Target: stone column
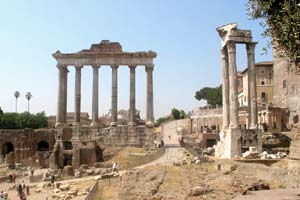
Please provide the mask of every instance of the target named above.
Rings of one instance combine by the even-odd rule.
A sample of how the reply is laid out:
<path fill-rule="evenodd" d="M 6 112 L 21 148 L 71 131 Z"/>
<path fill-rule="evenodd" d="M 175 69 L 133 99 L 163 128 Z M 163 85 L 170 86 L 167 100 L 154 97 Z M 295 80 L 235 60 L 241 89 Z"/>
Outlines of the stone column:
<path fill-rule="evenodd" d="M 116 126 L 118 123 L 118 90 L 118 65 L 113 65 L 111 66 L 112 70 L 112 101 L 111 120 L 111 124 L 112 126 Z"/>
<path fill-rule="evenodd" d="M 129 125 L 133 126 L 134 125 L 136 124 L 136 118 L 135 120 L 136 112 L 136 101 L 135 84 L 135 70 L 136 66 L 132 65 L 134 66 L 129 66 L 130 70 L 130 99 L 129 116 Z"/>
<path fill-rule="evenodd" d="M 228 61 L 229 69 L 229 88 L 230 88 L 229 92 L 229 96 L 230 102 L 229 100 L 230 106 L 230 120 L 229 124 L 230 128 L 234 128 L 232 129 L 238 128 L 239 121 L 238 118 L 238 105 L 237 78 L 236 58 L 236 45 L 235 43 L 230 41 L 227 45 L 228 49 L 228 53 L 229 57 Z"/>
<path fill-rule="evenodd" d="M 64 120 L 63 118 L 64 124 L 67 124 L 67 101 L 68 97 L 67 93 L 68 89 L 68 72 L 70 72 L 66 69 L 64 72 L 64 80 L 63 84 L 64 82 L 63 87 L 64 88 L 63 91 L 64 91 L 63 100 L 64 105 L 63 110 L 64 116 L 63 114 Z"/>
<path fill-rule="evenodd" d="M 67 102 L 67 72 L 68 74 L 67 66 L 58 65 L 57 67 L 58 69 L 58 90 L 57 103 L 57 107 L 56 122 L 55 126 L 58 127 L 64 126 L 66 122 Z"/>
<path fill-rule="evenodd" d="M 146 117 L 147 115 L 146 124 L 149 127 L 153 127 L 154 123 L 154 119 L 153 104 L 153 72 L 154 66 L 152 63 L 151 65 L 147 65 L 145 68 L 147 73 L 147 110 Z"/>
<path fill-rule="evenodd" d="M 75 89 L 74 106 L 74 125 L 80 125 L 81 106 L 81 72 L 82 66 L 75 66 L 76 71 L 75 78 Z"/>
<path fill-rule="evenodd" d="M 222 90 L 223 112 L 223 128 L 228 128 L 229 124 L 229 83 L 228 64 L 228 52 L 226 47 L 221 50 L 222 66 Z"/>
<path fill-rule="evenodd" d="M 257 127 L 257 95 L 256 80 L 255 61 L 255 51 L 254 51 L 256 43 L 247 43 L 246 46 L 248 62 L 248 102 L 250 118 L 250 129 L 256 129 Z"/>
<path fill-rule="evenodd" d="M 99 110 L 99 87 L 99 67 L 97 66 L 93 66 L 93 88 L 92 105 L 92 121 L 91 126 L 95 126 L 95 128 L 98 124 Z"/>

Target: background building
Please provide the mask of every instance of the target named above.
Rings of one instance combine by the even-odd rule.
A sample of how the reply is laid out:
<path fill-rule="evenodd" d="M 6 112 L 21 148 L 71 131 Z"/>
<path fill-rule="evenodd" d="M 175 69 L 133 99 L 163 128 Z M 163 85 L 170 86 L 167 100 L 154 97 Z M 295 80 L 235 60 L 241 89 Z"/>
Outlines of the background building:
<path fill-rule="evenodd" d="M 265 62 L 260 62 L 255 64 L 256 72 L 257 97 L 257 101 L 258 107 L 266 107 L 267 105 L 271 106 L 273 102 L 273 62 L 271 61 L 263 61 Z M 239 94 L 239 103 L 240 107 L 248 106 L 248 72 L 247 68 L 241 73 L 243 76 L 243 82 L 242 86 L 243 88 L 241 92 Z M 239 78 L 238 76 L 238 80 L 239 82 Z"/>

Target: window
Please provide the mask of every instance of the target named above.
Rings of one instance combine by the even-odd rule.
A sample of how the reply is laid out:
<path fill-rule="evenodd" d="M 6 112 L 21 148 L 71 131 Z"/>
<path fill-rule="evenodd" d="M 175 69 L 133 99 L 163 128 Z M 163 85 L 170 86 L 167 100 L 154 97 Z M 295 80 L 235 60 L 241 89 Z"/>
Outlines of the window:
<path fill-rule="evenodd" d="M 266 83 L 266 82 L 265 78 L 261 78 L 260 81 L 260 85 L 265 85 Z"/>
<path fill-rule="evenodd" d="M 260 74 L 263 74 L 261 75 L 265 74 L 265 72 L 262 68 L 262 70 L 260 70 Z"/>
<path fill-rule="evenodd" d="M 286 84 L 287 84 L 285 79 L 284 81 L 283 79 L 283 88 L 286 88 Z"/>
<path fill-rule="evenodd" d="M 247 99 L 245 95 L 244 98 L 244 102 L 247 102 Z"/>
<path fill-rule="evenodd" d="M 263 92 L 261 94 L 262 101 L 267 101 L 267 93 Z"/>
<path fill-rule="evenodd" d="M 237 85 L 240 86 L 241 81 L 238 79 L 237 81 Z"/>

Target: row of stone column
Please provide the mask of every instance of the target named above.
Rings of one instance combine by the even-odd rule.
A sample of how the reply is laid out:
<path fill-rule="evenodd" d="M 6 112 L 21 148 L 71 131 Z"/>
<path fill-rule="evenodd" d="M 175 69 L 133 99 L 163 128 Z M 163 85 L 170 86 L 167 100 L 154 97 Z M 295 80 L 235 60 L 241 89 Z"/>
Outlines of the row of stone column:
<path fill-rule="evenodd" d="M 228 44 L 223 47 L 221 51 L 222 59 L 222 79 L 223 117 L 223 128 L 238 128 L 239 124 L 238 113 L 238 101 L 237 78 L 236 55 L 236 43 L 232 41 L 229 41 Z M 254 51 L 256 43 L 246 43 L 247 56 L 248 62 L 248 104 L 250 117 L 249 118 L 250 129 L 257 129 L 257 113 L 256 90 L 255 62 L 255 56 Z"/>
<path fill-rule="evenodd" d="M 67 116 L 67 75 L 68 71 L 67 66 L 58 66 L 59 73 L 58 90 L 58 99 L 57 108 L 56 123 L 56 127 L 62 126 L 66 124 Z M 153 126 L 154 119 L 153 104 L 153 73 L 154 65 L 152 64 L 150 65 L 146 65 L 145 68 L 147 75 L 147 96 L 146 125 Z M 118 65 L 112 65 L 112 86 L 111 109 L 111 125 L 115 127 L 118 123 L 118 81 Z M 92 117 L 92 121 L 91 126 L 98 126 L 99 108 L 99 68 L 102 66 L 93 66 L 93 76 Z M 75 74 L 75 86 L 74 109 L 74 125 L 80 125 L 81 101 L 81 70 L 84 66 L 75 66 L 76 73 Z M 136 65 L 129 66 L 130 70 L 130 95 L 129 102 L 130 100 L 129 115 L 129 125 L 135 125 L 136 107 L 135 79 L 135 73 Z"/>

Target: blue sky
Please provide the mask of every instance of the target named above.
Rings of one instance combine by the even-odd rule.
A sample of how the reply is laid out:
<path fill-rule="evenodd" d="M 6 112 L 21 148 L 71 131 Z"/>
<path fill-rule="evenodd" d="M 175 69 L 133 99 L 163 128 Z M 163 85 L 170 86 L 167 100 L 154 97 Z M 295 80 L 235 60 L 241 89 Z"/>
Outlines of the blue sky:
<path fill-rule="evenodd" d="M 256 62 L 272 59 L 271 49 L 267 55 L 261 55 L 262 48 L 266 46 L 266 40 L 260 35 L 262 31 L 258 21 L 250 21 L 246 13 L 246 0 L 188 0 L 184 1 L 164 0 L 106 0 L 76 0 L 50 0 L 30 0 L 22 1 L 12 0 L 0 2 L 0 22 L 1 26 L 0 37 L 0 94 L 0 105 L 5 112 L 14 112 L 15 106 L 14 91 L 20 90 L 21 96 L 18 101 L 19 112 L 27 110 L 26 92 L 30 91 L 33 96 L 31 103 L 31 112 L 45 111 L 48 116 L 56 113 L 57 91 L 57 72 L 56 63 L 51 54 L 58 50 L 65 53 L 70 52 L 76 52 L 90 47 L 91 43 L 98 43 L 102 40 L 119 41 L 125 51 L 143 51 L 154 50 L 159 56 L 155 59 L 154 80 L 154 93 L 155 117 L 163 116 L 169 113 L 171 108 L 175 107 L 186 110 L 190 110 L 204 103 L 194 99 L 195 91 L 206 86 L 217 86 L 221 84 L 220 39 L 216 31 L 216 27 L 232 22 L 239 22 L 239 28 L 252 30 L 254 41 L 259 42 L 256 49 Z M 100 70 L 100 114 L 107 113 L 111 106 L 111 69 L 107 66 L 103 66 Z M 82 111 L 91 112 L 92 98 L 92 71 L 91 67 L 85 67 L 82 72 Z M 129 69 L 122 66 L 119 70 L 119 109 L 129 109 Z M 146 93 L 146 76 L 144 68 L 140 67 L 137 70 L 137 109 L 141 110 L 143 117 L 145 113 Z M 74 86 L 74 68 L 69 66 L 68 93 L 68 111 L 73 112 Z M 237 49 L 237 57 L 238 69 L 241 70 L 247 65 L 245 45 L 239 45 Z"/>

